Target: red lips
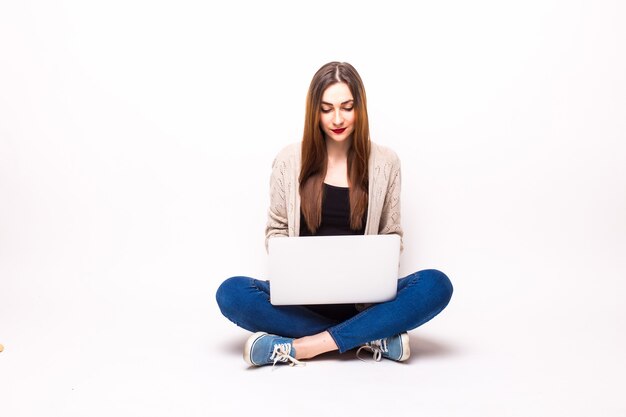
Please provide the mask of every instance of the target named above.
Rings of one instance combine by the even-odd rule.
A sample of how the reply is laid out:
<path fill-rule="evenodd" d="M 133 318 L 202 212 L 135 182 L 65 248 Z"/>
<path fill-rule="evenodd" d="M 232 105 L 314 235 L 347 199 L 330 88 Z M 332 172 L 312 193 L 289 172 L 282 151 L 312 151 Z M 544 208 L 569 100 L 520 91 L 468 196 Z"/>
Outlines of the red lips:
<path fill-rule="evenodd" d="M 339 129 L 332 129 L 332 130 L 335 134 L 339 134 L 343 133 L 346 129 L 347 128 L 343 128 Z"/>

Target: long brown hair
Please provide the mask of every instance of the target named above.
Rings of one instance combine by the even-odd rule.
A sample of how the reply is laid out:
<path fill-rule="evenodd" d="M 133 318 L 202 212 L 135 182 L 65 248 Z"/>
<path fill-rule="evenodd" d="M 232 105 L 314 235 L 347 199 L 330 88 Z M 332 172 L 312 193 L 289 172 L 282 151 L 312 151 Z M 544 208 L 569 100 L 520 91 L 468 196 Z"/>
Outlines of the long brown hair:
<path fill-rule="evenodd" d="M 357 231 L 363 227 L 363 218 L 367 211 L 368 197 L 368 163 L 370 152 L 369 127 L 365 92 L 362 80 L 354 67 L 348 63 L 330 62 L 321 67 L 315 74 L 310 84 L 307 96 L 305 120 L 302 147 L 302 163 L 299 179 L 302 212 L 307 226 L 312 233 L 316 232 L 321 223 L 323 184 L 327 169 L 327 153 L 324 134 L 320 126 L 320 116 L 322 97 L 325 90 L 330 86 L 337 83 L 346 83 L 353 97 L 355 117 L 351 143 L 347 162 L 350 209 L 350 228 Z"/>

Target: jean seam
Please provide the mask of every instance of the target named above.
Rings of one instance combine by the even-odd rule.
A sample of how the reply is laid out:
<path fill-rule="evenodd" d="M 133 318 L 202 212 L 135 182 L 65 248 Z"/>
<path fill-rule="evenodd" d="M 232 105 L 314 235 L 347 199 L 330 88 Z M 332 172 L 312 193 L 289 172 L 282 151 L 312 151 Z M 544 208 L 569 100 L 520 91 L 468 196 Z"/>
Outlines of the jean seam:
<path fill-rule="evenodd" d="M 370 314 L 370 310 L 369 308 L 365 310 L 345 321 L 342 322 L 328 329 L 332 337 L 331 328 L 334 333 L 340 331 L 351 323 L 358 318 L 364 317 Z M 346 350 L 343 344 L 338 342 L 337 338 L 333 337 L 340 350 L 341 353 L 345 352 Z"/>
<path fill-rule="evenodd" d="M 415 285 L 416 284 L 422 279 L 419 273 L 413 273 L 411 279 L 410 277 L 408 284 L 407 282 L 406 287 L 410 287 Z"/>
<path fill-rule="evenodd" d="M 257 285 L 257 280 L 253 279 L 252 280 L 252 286 L 258 291 L 269 296 L 269 293 L 267 293 L 261 288 Z"/>

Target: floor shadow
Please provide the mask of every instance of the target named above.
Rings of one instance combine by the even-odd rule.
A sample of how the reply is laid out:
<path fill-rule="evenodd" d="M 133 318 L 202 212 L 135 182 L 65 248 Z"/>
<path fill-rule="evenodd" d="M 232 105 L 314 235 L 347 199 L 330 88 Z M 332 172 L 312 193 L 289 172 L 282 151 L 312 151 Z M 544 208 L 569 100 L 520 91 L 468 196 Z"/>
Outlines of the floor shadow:
<path fill-rule="evenodd" d="M 240 337 L 234 337 L 228 340 L 227 342 L 223 343 L 220 350 L 222 350 L 227 353 L 234 355 L 242 355 L 245 344 L 250 334 L 244 334 Z"/>
<path fill-rule="evenodd" d="M 410 341 L 411 357 L 415 358 L 426 357 L 435 357 L 452 355 L 458 352 L 456 348 L 431 338 L 409 333 L 410 337 Z"/>

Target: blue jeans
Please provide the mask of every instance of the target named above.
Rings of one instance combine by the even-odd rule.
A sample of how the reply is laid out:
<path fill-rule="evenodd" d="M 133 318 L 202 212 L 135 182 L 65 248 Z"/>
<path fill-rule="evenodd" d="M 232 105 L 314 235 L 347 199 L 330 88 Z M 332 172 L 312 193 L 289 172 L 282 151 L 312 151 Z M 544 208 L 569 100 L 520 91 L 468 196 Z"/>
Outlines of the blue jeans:
<path fill-rule="evenodd" d="M 398 280 L 398 290 L 396 299 L 386 302 L 375 304 L 359 312 L 353 306 L 341 305 L 330 308 L 325 312 L 323 307 L 307 306 L 275 306 L 270 303 L 270 287 L 269 282 L 246 277 L 232 277 L 223 282 L 217 291 L 216 298 L 222 314 L 237 325 L 252 332 L 262 331 L 286 337 L 297 338 L 328 331 L 342 353 L 370 341 L 385 338 L 411 330 L 427 322 L 443 310 L 449 302 L 453 291 L 452 284 L 445 274 L 437 270 L 431 269 L 414 273 Z"/>

